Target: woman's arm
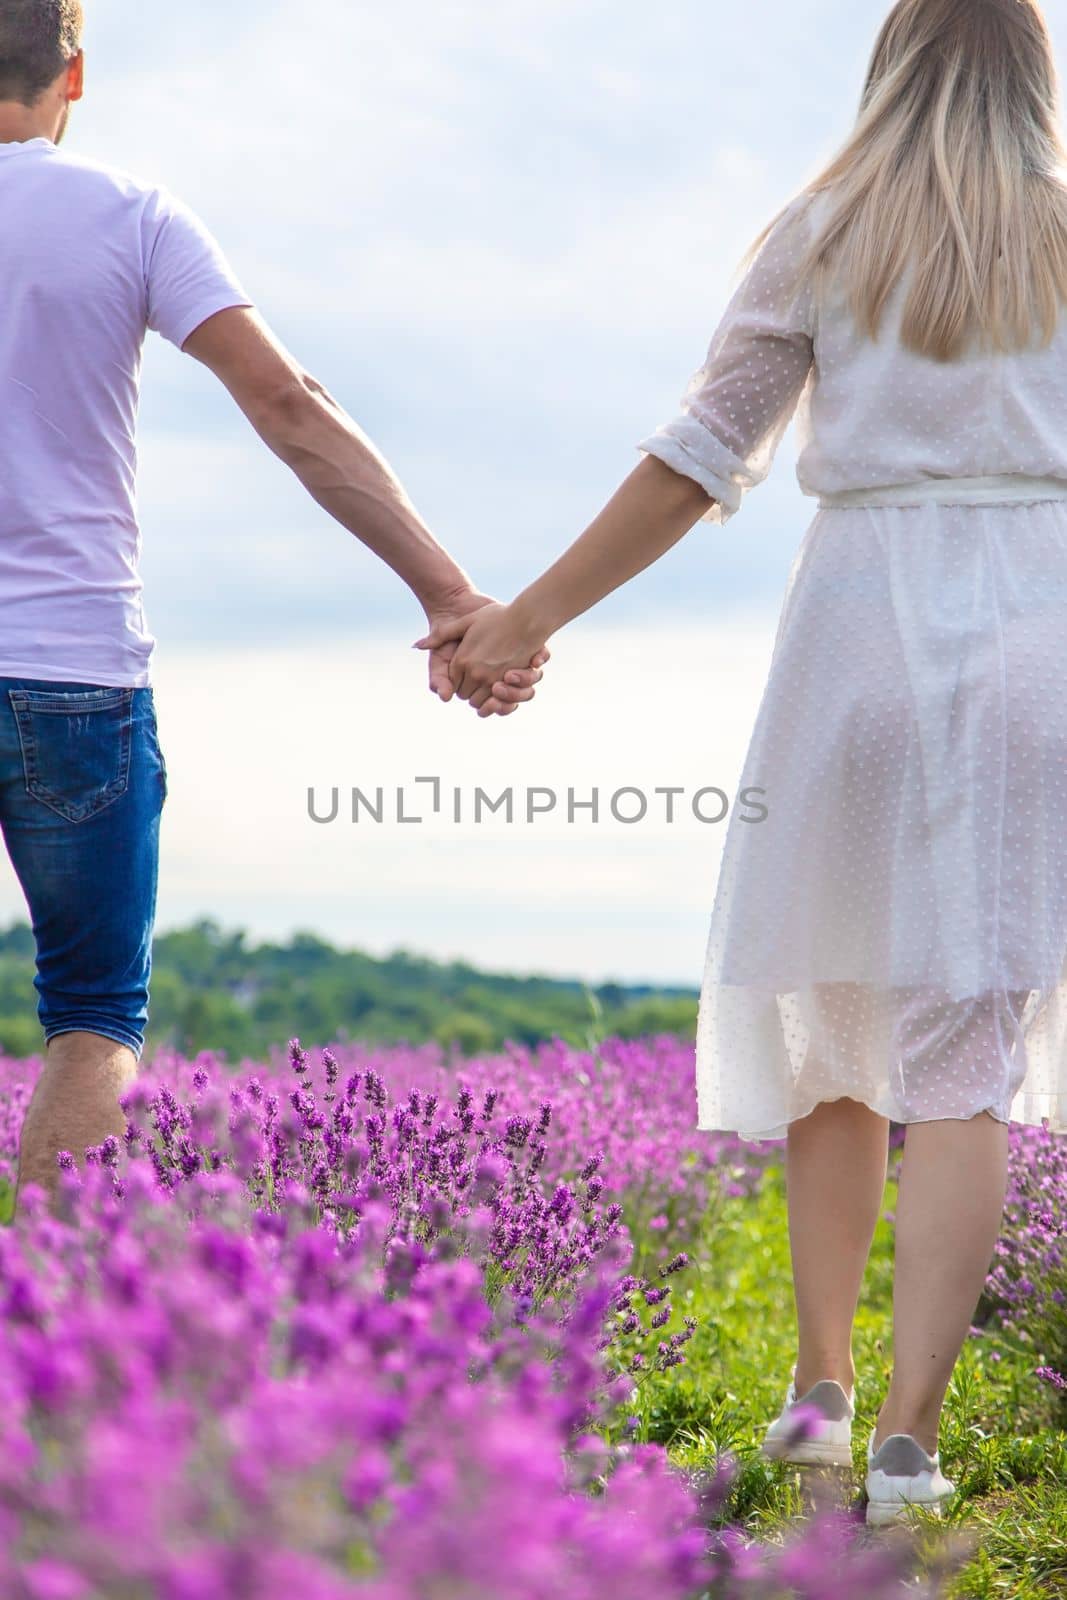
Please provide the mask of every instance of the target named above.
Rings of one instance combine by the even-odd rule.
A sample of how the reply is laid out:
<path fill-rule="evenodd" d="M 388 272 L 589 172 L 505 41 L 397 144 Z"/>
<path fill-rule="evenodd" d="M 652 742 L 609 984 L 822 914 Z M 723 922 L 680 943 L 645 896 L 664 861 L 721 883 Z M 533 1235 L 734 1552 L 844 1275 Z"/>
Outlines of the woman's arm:
<path fill-rule="evenodd" d="M 587 529 L 560 558 L 509 605 L 485 607 L 467 625 L 445 635 L 438 628 L 418 643 L 421 648 L 437 648 L 449 638 L 463 637 L 449 668 L 458 696 L 476 703 L 506 672 L 527 667 L 551 634 L 660 559 L 705 515 L 712 501 L 697 482 L 676 472 L 649 455 L 634 470 Z"/>
<path fill-rule="evenodd" d="M 689 383 L 681 415 L 638 445 L 647 456 L 575 544 L 508 607 L 491 606 L 447 635 L 435 628 L 428 641 L 463 638 L 449 667 L 457 693 L 480 709 L 489 701 L 489 684 L 528 664 L 547 636 L 659 559 L 703 516 L 720 526 L 736 513 L 746 492 L 766 478 L 778 445 L 815 365 L 812 283 L 799 270 L 810 238 L 811 196 L 804 194 L 788 205 L 771 228 L 727 308 L 712 339 L 705 362 Z"/>

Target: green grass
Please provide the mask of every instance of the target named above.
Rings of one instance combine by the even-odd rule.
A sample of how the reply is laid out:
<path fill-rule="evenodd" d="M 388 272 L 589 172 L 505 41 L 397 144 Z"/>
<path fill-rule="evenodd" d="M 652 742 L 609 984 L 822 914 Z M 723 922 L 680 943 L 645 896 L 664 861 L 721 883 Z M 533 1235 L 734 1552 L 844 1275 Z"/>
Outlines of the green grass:
<path fill-rule="evenodd" d="M 709 1471 L 719 1450 L 731 1450 L 740 1469 L 723 1519 L 773 1540 L 820 1495 L 840 1505 L 862 1504 L 866 1446 L 890 1373 L 893 1227 L 883 1219 L 878 1223 L 854 1337 L 857 1376 L 852 1471 L 817 1471 L 761 1459 L 757 1449 L 765 1427 L 780 1411 L 796 1348 L 783 1171 L 776 1164 L 768 1169 L 756 1197 L 728 1199 L 690 1248 L 691 1266 L 676 1283 L 676 1325 L 688 1314 L 698 1321 L 685 1366 L 650 1381 L 634 1409 L 642 1424 L 638 1437 L 663 1443 L 679 1466 L 692 1473 Z M 943 1526 L 970 1536 L 975 1552 L 945 1591 L 954 1598 L 1029 1600 L 1067 1596 L 1067 1432 L 1054 1426 L 1055 1399 L 1033 1372 L 1042 1358 L 991 1332 L 969 1339 L 952 1378 L 939 1438 L 943 1468 L 959 1488 Z M 915 1512 L 928 1572 L 933 1574 L 944 1536 L 936 1520 Z M 896 1185 L 887 1184 L 885 1210 L 895 1206 Z"/>

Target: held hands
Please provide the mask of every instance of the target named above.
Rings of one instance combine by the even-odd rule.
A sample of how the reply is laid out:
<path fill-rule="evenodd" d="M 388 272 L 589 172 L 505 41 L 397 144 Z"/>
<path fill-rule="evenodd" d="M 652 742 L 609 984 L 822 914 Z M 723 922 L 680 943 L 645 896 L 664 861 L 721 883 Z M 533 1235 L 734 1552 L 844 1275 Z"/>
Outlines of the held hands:
<path fill-rule="evenodd" d="M 508 608 L 472 590 L 450 599 L 427 613 L 431 629 L 414 647 L 430 651 L 430 689 L 446 702 L 455 695 L 469 702 L 482 718 L 511 715 L 519 704 L 533 699 L 550 654 L 542 642 L 527 639 Z"/>

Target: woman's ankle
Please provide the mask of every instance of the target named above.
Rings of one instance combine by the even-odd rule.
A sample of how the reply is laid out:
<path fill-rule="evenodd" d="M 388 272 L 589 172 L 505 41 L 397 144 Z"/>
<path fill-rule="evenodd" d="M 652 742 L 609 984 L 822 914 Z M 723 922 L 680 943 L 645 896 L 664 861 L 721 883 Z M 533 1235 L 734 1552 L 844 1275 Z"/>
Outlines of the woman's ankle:
<path fill-rule="evenodd" d="M 838 1382 L 847 1394 L 853 1392 L 855 1387 L 855 1368 L 851 1362 L 826 1360 L 805 1367 L 798 1361 L 796 1365 L 795 1390 L 798 1396 L 805 1394 L 820 1381 L 828 1379 Z"/>
<path fill-rule="evenodd" d="M 879 1412 L 876 1424 L 873 1449 L 877 1450 L 892 1434 L 905 1434 L 913 1438 L 930 1455 L 936 1454 L 939 1447 L 939 1434 L 940 1414 L 933 1421 L 928 1415 L 905 1408 L 897 1409 L 887 1400 Z"/>

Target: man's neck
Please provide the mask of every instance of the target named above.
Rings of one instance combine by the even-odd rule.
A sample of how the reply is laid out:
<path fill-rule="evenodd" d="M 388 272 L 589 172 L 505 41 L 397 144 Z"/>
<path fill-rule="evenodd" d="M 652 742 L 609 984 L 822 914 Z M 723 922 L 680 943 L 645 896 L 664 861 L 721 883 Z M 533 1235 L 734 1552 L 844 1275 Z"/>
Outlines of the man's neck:
<path fill-rule="evenodd" d="M 41 107 L 28 107 L 18 102 L 4 101 L 0 103 L 0 143 L 25 142 L 34 138 L 43 137 L 54 140 L 56 131 L 55 113 L 42 111 Z"/>

